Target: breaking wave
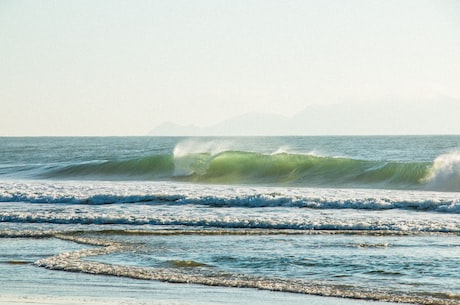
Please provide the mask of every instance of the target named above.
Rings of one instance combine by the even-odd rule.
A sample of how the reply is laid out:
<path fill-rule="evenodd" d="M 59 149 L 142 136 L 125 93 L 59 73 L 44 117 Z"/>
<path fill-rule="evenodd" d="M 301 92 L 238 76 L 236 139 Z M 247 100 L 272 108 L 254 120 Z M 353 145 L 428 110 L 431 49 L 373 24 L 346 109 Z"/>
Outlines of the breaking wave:
<path fill-rule="evenodd" d="M 330 157 L 288 153 L 266 154 L 244 151 L 223 151 L 216 153 L 204 152 L 176 153 L 122 160 L 66 165 L 61 165 L 47 170 L 39 175 L 40 178 L 55 179 L 139 180 L 156 181 L 178 181 L 217 184 L 276 185 L 285 186 L 326 187 L 352 187 L 403 189 L 424 189 L 444 191 L 460 191 L 460 151 L 441 155 L 432 162 L 405 162 L 360 160 L 342 157 Z"/>

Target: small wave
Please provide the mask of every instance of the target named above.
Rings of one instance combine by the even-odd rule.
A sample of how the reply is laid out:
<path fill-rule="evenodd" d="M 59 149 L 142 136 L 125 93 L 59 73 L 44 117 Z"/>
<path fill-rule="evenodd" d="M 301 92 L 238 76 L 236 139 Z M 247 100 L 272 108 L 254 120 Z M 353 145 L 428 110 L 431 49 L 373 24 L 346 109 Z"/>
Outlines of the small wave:
<path fill-rule="evenodd" d="M 29 261 L 15 260 L 9 260 L 4 262 L 5 264 L 14 265 L 25 265 L 33 263 Z"/>
<path fill-rule="evenodd" d="M 209 265 L 204 263 L 196 262 L 198 261 L 186 260 L 171 260 L 166 262 L 176 268 L 190 268 L 205 267 L 209 267 Z"/>

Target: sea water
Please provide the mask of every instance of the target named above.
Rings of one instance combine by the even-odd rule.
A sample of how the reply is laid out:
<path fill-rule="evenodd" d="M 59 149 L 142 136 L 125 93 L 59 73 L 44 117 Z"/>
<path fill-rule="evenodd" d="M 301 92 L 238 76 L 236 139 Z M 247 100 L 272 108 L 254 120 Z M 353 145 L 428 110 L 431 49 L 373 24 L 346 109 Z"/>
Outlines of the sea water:
<path fill-rule="evenodd" d="M 0 261 L 13 266 L 31 265 L 38 271 L 56 270 L 145 280 L 227 287 L 243 287 L 292 293 L 426 304 L 459 304 L 460 298 L 460 136 L 383 136 L 379 137 L 295 137 L 185 138 L 153 137 L 77 138 L 0 138 L 0 235 L 12 248 L 0 255 Z M 37 241 L 43 239 L 68 245 L 66 249 L 27 259 L 21 258 L 20 246 L 15 253 L 13 245 L 29 244 L 41 253 Z"/>

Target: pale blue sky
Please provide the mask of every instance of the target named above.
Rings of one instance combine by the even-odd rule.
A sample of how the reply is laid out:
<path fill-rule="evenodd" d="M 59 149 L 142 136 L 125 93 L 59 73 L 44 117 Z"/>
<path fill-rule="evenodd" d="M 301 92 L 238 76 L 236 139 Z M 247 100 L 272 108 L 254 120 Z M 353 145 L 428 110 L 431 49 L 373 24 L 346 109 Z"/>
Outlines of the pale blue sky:
<path fill-rule="evenodd" d="M 233 116 L 249 112 L 275 113 L 290 116 L 313 104 L 321 105 L 352 102 L 379 103 L 393 99 L 415 103 L 448 97 L 460 100 L 460 0 L 303 0 L 293 1 L 248 0 L 142 1 L 46 0 L 40 1 L 0 0 L 0 135 L 143 135 L 160 123 L 167 121 L 184 124 L 209 125 Z"/>

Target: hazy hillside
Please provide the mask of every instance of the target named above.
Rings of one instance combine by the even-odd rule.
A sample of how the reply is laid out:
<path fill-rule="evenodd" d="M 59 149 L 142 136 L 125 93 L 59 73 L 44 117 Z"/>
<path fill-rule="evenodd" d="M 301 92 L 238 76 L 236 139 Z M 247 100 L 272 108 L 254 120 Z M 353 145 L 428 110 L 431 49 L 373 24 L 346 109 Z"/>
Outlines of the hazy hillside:
<path fill-rule="evenodd" d="M 366 134 L 373 135 L 396 134 L 460 134 L 460 100 L 451 100 L 453 99 L 427 103 L 405 102 L 397 102 L 377 104 L 373 103 L 365 104 L 340 104 L 325 106 L 309 106 L 290 118 L 274 114 L 251 113 L 235 117 L 214 125 L 201 127 L 193 126 L 183 126 L 168 122 L 157 126 L 148 135 L 163 136 L 206 136 L 229 135 L 239 136 L 250 135 L 361 135 Z"/>

